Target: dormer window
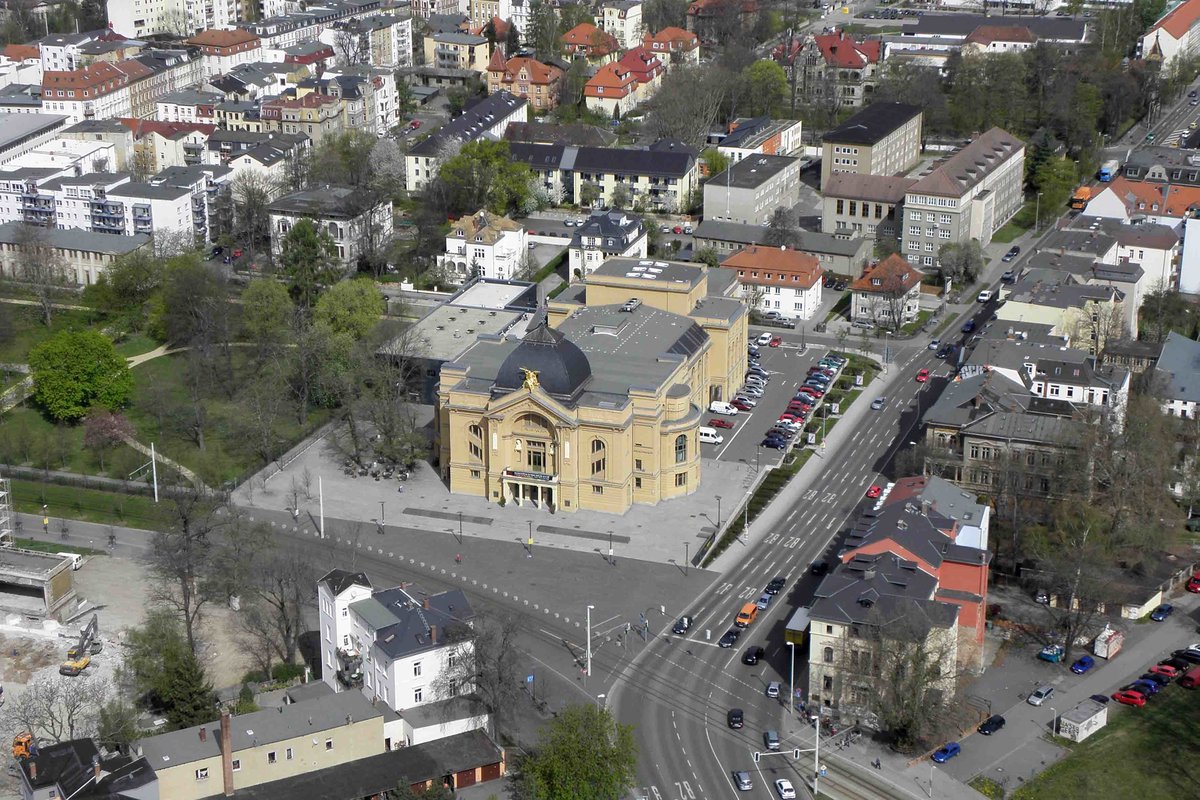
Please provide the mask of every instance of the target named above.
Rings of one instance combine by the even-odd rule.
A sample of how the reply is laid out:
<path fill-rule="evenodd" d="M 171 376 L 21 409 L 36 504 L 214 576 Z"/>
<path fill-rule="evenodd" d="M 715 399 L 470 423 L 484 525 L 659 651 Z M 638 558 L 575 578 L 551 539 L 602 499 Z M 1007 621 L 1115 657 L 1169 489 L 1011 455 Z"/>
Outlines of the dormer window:
<path fill-rule="evenodd" d="M 873 286 L 881 286 L 882 284 L 882 280 L 878 278 L 872 278 L 871 282 Z"/>

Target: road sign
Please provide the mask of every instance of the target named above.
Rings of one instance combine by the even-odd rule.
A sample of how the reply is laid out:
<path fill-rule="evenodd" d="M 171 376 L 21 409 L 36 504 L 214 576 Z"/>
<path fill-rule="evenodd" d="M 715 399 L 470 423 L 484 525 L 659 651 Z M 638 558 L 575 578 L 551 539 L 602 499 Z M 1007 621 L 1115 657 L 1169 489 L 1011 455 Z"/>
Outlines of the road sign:
<path fill-rule="evenodd" d="M 761 755 L 761 752 L 755 751 L 752 756 L 754 763 L 759 763 Z"/>
<path fill-rule="evenodd" d="M 797 760 L 799 760 L 801 752 L 799 748 L 797 748 L 793 750 L 793 758 Z"/>

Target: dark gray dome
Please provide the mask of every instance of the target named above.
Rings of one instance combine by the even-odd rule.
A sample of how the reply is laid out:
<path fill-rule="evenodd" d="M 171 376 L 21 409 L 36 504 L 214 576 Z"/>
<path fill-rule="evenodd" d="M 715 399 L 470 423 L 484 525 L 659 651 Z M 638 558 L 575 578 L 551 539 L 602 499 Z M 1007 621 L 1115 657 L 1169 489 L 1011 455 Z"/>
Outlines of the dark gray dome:
<path fill-rule="evenodd" d="M 539 385 L 547 393 L 556 396 L 573 397 L 591 375 L 590 364 L 585 354 L 574 344 L 557 331 L 553 330 L 544 322 L 529 331 L 514 351 L 509 354 L 499 369 L 494 388 L 506 392 L 523 388 L 526 378 L 523 369 L 536 372 Z"/>

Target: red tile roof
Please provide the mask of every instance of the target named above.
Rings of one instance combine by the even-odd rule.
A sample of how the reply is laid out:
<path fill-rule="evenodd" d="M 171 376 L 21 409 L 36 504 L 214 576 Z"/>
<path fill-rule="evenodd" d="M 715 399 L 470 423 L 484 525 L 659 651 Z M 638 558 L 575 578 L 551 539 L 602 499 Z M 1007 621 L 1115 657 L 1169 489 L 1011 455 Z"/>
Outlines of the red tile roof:
<path fill-rule="evenodd" d="M 588 80 L 584 87 L 584 95 L 588 97 L 611 98 L 622 98 L 636 90 L 638 82 L 632 73 L 626 67 L 619 63 L 609 63 L 600 68 L 592 78 Z"/>
<path fill-rule="evenodd" d="M 505 61 L 499 48 L 493 54 L 487 71 L 504 73 L 501 79 L 503 83 L 512 83 L 517 81 L 523 68 L 528 76 L 529 83 L 537 85 L 548 85 L 561 78 L 563 71 L 556 66 L 545 64 L 531 57 L 518 56 Z"/>
<path fill-rule="evenodd" d="M 96 97 L 116 91 L 130 83 L 130 74 L 133 70 L 125 70 L 129 63 L 139 62 L 123 62 L 120 69 L 116 64 L 105 62 L 96 62 L 83 68 L 69 71 L 45 71 L 43 75 L 43 92 L 54 90 L 80 90 L 86 93 L 82 97 Z"/>
<path fill-rule="evenodd" d="M 569 52 L 586 51 L 589 56 L 603 56 L 619 50 L 619 44 L 615 37 L 591 23 L 582 22 L 561 36 L 561 40 Z"/>
<path fill-rule="evenodd" d="M 813 38 L 827 64 L 840 68 L 861 69 L 872 63 L 878 63 L 881 55 L 881 40 L 871 39 L 856 41 L 841 30 L 831 34 L 818 35 Z"/>
<path fill-rule="evenodd" d="M 3 51 L 3 55 L 13 61 L 32 60 L 40 59 L 40 48 L 35 44 L 8 44 Z"/>
<path fill-rule="evenodd" d="M 998 41 L 1005 42 L 1034 43 L 1039 39 L 1029 28 L 1021 26 L 981 25 L 966 37 L 965 41 L 985 45 Z"/>
<path fill-rule="evenodd" d="M 893 253 L 883 260 L 868 268 L 861 277 L 855 280 L 851 286 L 852 291 L 874 293 L 893 292 L 900 290 L 906 292 L 918 284 L 925 274 L 898 255 Z"/>
<path fill-rule="evenodd" d="M 685 51 L 693 49 L 699 46 L 699 39 L 695 34 L 678 27 L 669 26 L 654 34 L 646 33 L 643 38 L 643 45 L 649 49 L 663 51 Z"/>
<path fill-rule="evenodd" d="M 1150 29 L 1149 33 L 1159 30 L 1164 30 L 1176 39 L 1182 39 L 1200 20 L 1200 0 L 1187 0 L 1177 6 L 1169 13 L 1159 19 Z"/>
<path fill-rule="evenodd" d="M 1141 181 L 1133 181 L 1121 176 L 1112 181 L 1106 189 L 1123 202 L 1130 214 L 1142 213 L 1177 218 L 1182 218 L 1200 208 L 1200 187 Z"/>
<path fill-rule="evenodd" d="M 260 38 L 251 32 L 241 29 L 224 30 L 210 29 L 198 33 L 186 40 L 185 44 L 202 47 L 227 48 L 234 47 L 240 44 L 260 43 Z"/>
<path fill-rule="evenodd" d="M 624 54 L 618 63 L 630 71 L 640 83 L 648 83 L 665 71 L 662 63 L 655 54 L 640 46 L 631 49 Z"/>
<path fill-rule="evenodd" d="M 138 140 L 151 133 L 156 133 L 164 138 L 173 138 L 195 132 L 210 136 L 217 127 L 212 124 L 173 122 L 165 122 L 135 118 L 119 118 L 119 122 L 132 131 Z"/>
<path fill-rule="evenodd" d="M 816 257 L 807 253 L 784 247 L 779 248 L 751 245 L 731 254 L 720 267 L 737 270 L 741 283 L 765 286 L 784 286 L 803 289 L 812 288 L 821 278 L 823 271 Z M 754 270 L 762 273 L 756 277 L 750 275 Z"/>

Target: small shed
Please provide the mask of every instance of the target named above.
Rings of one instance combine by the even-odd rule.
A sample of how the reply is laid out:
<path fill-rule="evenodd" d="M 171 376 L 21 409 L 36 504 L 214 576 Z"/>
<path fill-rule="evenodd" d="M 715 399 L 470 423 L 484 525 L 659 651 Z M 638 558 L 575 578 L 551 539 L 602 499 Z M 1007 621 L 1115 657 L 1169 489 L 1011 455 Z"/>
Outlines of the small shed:
<path fill-rule="evenodd" d="M 1057 734 L 1074 742 L 1081 742 L 1107 724 L 1107 706 L 1090 699 L 1085 699 L 1059 717 Z"/>

